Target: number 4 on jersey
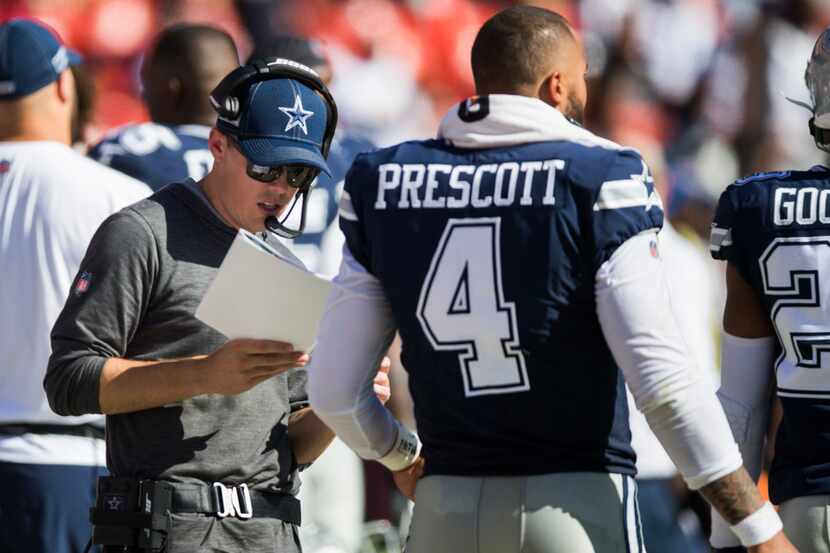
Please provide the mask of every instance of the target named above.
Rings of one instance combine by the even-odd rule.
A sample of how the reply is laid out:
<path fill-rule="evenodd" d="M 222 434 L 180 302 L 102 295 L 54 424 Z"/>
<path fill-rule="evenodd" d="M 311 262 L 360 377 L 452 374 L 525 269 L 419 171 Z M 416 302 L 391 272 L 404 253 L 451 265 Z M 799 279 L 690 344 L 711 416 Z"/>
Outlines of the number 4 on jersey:
<path fill-rule="evenodd" d="M 476 218 L 472 219 L 450 219 L 441 238 L 420 293 L 417 315 L 423 330 L 435 351 L 457 351 L 466 397 L 521 392 L 530 389 L 525 360 L 519 348 L 518 329 L 514 304 L 505 300 L 503 291 L 500 246 L 500 218 Z"/>

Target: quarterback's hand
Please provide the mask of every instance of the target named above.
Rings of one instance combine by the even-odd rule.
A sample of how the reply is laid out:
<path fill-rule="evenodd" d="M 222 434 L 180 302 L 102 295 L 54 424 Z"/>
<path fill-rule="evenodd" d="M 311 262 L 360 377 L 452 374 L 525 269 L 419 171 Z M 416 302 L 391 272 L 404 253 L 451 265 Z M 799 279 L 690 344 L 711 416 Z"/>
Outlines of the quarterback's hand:
<path fill-rule="evenodd" d="M 384 356 L 379 367 L 379 369 L 374 379 L 374 392 L 382 404 L 386 404 L 391 396 L 391 385 L 389 376 L 389 372 L 391 368 L 391 360 L 388 356 Z"/>
<path fill-rule="evenodd" d="M 414 463 L 409 467 L 399 471 L 392 471 L 393 479 L 397 487 L 404 496 L 413 501 L 415 500 L 415 490 L 418 480 L 423 475 L 424 467 L 424 461 L 423 457 L 418 457 Z"/>
<path fill-rule="evenodd" d="M 798 553 L 797 549 L 792 544 L 785 535 L 783 531 L 780 531 L 769 540 L 761 544 L 747 548 L 748 553 Z"/>
<path fill-rule="evenodd" d="M 291 344 L 270 340 L 237 339 L 229 341 L 205 358 L 201 359 L 201 371 L 204 376 L 204 393 L 234 395 L 245 391 L 265 380 L 295 367 L 305 366 L 309 359 L 308 354 L 294 350 Z"/>

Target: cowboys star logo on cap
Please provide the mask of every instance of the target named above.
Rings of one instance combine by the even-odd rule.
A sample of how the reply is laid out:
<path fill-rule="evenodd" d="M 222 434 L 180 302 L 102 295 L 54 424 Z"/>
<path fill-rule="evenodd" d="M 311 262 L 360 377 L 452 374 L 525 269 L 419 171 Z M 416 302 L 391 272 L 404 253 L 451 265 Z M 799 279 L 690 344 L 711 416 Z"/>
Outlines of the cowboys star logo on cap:
<path fill-rule="evenodd" d="M 314 115 L 314 112 L 304 109 L 300 95 L 295 95 L 295 101 L 293 107 L 279 107 L 278 109 L 288 116 L 288 121 L 284 130 L 285 133 L 295 127 L 300 127 L 304 134 L 308 135 L 307 119 Z"/>

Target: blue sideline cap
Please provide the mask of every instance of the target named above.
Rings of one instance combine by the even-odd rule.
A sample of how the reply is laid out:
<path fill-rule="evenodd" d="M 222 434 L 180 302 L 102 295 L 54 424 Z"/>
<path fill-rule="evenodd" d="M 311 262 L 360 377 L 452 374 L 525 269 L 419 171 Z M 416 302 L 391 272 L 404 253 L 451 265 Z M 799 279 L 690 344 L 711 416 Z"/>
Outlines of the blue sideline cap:
<path fill-rule="evenodd" d="M 257 82 L 250 86 L 247 95 L 241 99 L 241 114 L 237 122 L 219 118 L 219 129 L 228 131 L 236 137 L 246 158 L 257 165 L 272 166 L 295 164 L 310 165 L 331 176 L 328 165 L 322 154 L 322 146 L 327 125 L 328 114 L 325 100 L 308 86 L 290 78 L 280 78 Z"/>
<path fill-rule="evenodd" d="M 78 53 L 65 47 L 57 36 L 43 24 L 30 19 L 15 18 L 0 25 L 0 100 L 16 99 L 30 94 L 55 81 L 61 73 L 70 66 L 80 64 L 82 59 Z"/>

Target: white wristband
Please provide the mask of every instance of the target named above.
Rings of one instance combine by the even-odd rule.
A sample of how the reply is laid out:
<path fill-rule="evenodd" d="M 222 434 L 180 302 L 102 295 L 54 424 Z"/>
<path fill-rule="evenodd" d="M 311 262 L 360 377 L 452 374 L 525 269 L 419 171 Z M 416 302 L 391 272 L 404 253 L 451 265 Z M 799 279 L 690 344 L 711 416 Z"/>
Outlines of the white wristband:
<path fill-rule="evenodd" d="M 420 453 L 421 447 L 421 443 L 416 433 L 411 431 L 402 425 L 399 421 L 395 421 L 397 425 L 397 436 L 394 444 L 390 451 L 377 461 L 392 471 L 397 471 L 405 469 L 412 465 L 417 459 Z"/>
<path fill-rule="evenodd" d="M 767 541 L 783 529 L 782 521 L 770 502 L 766 502 L 761 508 L 731 527 L 732 530 L 744 547 L 751 547 Z"/>

